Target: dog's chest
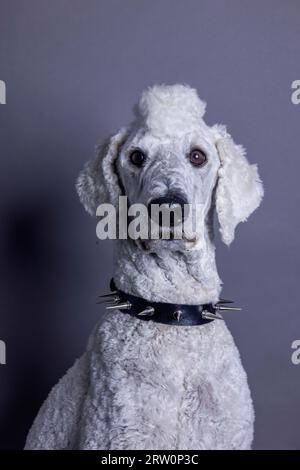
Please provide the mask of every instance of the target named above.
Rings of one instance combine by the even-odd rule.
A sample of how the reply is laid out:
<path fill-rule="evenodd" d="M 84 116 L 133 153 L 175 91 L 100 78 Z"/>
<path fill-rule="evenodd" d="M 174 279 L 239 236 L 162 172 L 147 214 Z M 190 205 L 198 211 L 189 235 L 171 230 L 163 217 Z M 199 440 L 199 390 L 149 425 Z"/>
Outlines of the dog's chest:
<path fill-rule="evenodd" d="M 95 334 L 91 357 L 91 379 L 88 394 L 84 405 L 80 439 L 80 448 L 153 449 L 199 448 L 199 440 L 203 426 L 208 430 L 215 420 L 222 416 L 224 404 L 220 393 L 219 378 L 220 360 L 216 361 L 218 328 L 211 324 L 198 327 L 172 327 L 140 321 L 121 315 L 104 323 Z M 205 439 L 210 440 L 210 432 L 205 432 Z M 209 442 L 204 442 L 202 447 L 209 447 Z"/>

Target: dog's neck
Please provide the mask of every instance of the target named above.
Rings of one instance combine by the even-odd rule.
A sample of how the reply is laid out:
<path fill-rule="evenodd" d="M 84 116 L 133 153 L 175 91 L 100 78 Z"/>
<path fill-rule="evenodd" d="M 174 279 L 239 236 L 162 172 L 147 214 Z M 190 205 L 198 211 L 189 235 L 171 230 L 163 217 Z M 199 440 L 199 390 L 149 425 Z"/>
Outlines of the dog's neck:
<path fill-rule="evenodd" d="M 218 301 L 221 289 L 221 282 L 217 272 L 215 260 L 215 247 L 208 233 L 201 248 L 189 251 L 179 252 L 164 250 L 160 253 L 153 254 L 143 251 L 133 240 L 117 240 L 117 249 L 115 253 L 115 270 L 114 279 L 117 287 L 125 292 L 151 301 L 184 304 L 203 304 Z"/>

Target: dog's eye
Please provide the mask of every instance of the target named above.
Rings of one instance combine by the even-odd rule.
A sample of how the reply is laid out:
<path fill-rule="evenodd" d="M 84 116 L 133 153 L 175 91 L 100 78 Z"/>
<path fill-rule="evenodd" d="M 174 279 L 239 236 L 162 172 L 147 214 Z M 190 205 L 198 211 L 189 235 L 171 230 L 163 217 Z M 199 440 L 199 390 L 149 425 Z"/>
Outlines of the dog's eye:
<path fill-rule="evenodd" d="M 142 166 L 146 159 L 146 155 L 140 150 L 138 149 L 136 149 L 132 151 L 129 157 L 132 164 L 139 167 Z"/>
<path fill-rule="evenodd" d="M 195 166 L 202 166 L 207 162 L 207 158 L 205 153 L 201 150 L 199 148 L 196 148 L 192 149 L 188 156 L 189 159 L 191 163 Z"/>

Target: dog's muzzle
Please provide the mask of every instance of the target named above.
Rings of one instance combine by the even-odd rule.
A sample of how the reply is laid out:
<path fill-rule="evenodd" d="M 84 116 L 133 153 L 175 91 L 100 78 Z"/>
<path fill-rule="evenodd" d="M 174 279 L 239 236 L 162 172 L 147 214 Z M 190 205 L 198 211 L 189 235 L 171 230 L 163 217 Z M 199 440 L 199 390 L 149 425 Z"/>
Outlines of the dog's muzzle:
<path fill-rule="evenodd" d="M 164 226 L 165 223 L 162 211 L 165 209 L 169 210 L 171 216 L 167 219 L 167 223 L 172 227 L 177 224 L 183 223 L 188 214 L 187 206 L 188 202 L 186 198 L 180 195 L 172 194 L 167 194 L 167 195 L 153 199 L 149 202 L 148 207 L 148 213 L 149 217 L 160 226 Z M 160 209 L 159 213 L 155 212 L 155 207 Z M 155 216 L 158 216 L 156 221 Z"/>

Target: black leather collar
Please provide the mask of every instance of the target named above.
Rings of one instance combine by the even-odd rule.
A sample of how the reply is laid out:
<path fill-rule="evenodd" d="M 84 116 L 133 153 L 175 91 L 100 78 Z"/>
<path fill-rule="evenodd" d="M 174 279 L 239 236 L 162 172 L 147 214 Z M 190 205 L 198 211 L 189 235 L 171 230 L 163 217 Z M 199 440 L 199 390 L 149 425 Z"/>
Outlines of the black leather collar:
<path fill-rule="evenodd" d="M 144 299 L 127 294 L 118 290 L 121 300 L 120 302 L 127 301 L 132 305 L 129 309 L 124 309 L 120 308 L 120 311 L 145 321 L 152 321 L 168 325 L 187 326 L 202 325 L 214 321 L 211 319 L 206 319 L 202 317 L 202 311 L 214 313 L 214 309 L 212 304 L 198 305 L 177 304 L 154 302 L 150 302 Z"/>
<path fill-rule="evenodd" d="M 152 321 L 168 325 L 187 326 L 204 325 L 216 319 L 222 319 L 222 316 L 217 312 L 218 306 L 211 303 L 198 305 L 177 304 L 158 302 L 150 302 L 145 299 L 128 294 L 116 288 L 113 278 L 110 285 L 112 293 L 106 295 L 100 296 L 102 300 L 98 303 L 108 302 L 106 310 L 117 310 L 129 315 L 145 321 Z"/>

